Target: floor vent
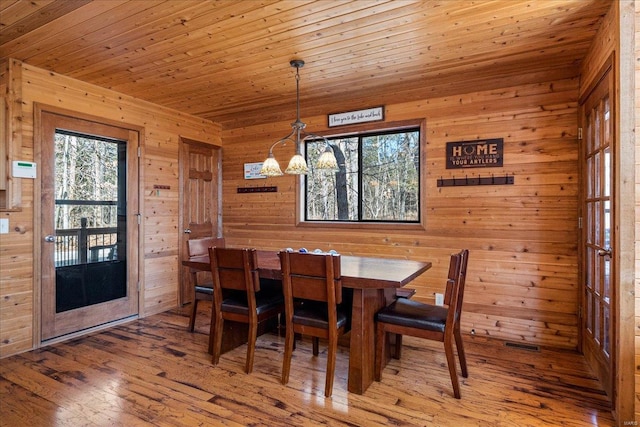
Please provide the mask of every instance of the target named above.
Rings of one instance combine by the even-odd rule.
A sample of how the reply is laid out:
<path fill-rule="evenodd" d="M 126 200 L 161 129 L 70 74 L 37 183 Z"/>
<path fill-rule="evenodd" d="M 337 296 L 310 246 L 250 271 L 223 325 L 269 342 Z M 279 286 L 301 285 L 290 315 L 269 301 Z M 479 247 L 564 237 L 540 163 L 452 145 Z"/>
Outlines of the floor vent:
<path fill-rule="evenodd" d="M 505 346 L 524 350 L 539 352 L 540 350 L 539 346 L 535 345 L 526 344 L 511 342 L 505 342 Z"/>

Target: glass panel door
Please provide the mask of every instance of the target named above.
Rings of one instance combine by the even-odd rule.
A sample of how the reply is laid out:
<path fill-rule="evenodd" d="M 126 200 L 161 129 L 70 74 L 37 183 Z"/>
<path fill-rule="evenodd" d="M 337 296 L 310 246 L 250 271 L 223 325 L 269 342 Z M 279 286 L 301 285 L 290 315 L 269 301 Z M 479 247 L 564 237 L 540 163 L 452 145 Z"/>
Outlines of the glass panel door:
<path fill-rule="evenodd" d="M 612 128 L 613 124 L 611 106 L 611 72 L 609 71 L 582 105 L 584 138 L 582 142 L 583 164 L 583 211 L 586 218 L 583 230 L 583 259 L 582 310 L 583 316 L 582 345 L 585 356 L 601 381 L 608 394 L 612 396 L 612 327 L 613 304 L 612 273 L 613 222 L 612 155 Z"/>
<path fill-rule="evenodd" d="M 130 317 L 138 314 L 139 230 L 137 219 L 138 211 L 138 132 L 132 130 L 89 120 L 37 110 L 36 115 L 40 122 L 40 154 L 41 232 L 41 341 L 47 340 Z"/>
<path fill-rule="evenodd" d="M 126 186 L 119 186 L 118 182 L 126 182 L 126 142 L 102 139 L 58 130 L 55 135 L 55 198 L 54 221 L 55 227 L 56 313 L 105 302 L 126 296 L 126 271 L 127 267 L 126 250 Z"/>

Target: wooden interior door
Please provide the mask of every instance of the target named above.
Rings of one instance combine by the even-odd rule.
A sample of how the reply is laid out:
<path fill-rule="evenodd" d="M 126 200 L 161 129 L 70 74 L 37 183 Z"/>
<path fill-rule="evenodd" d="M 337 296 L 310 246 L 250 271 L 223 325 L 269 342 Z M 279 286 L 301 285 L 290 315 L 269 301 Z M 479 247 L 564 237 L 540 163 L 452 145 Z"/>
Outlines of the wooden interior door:
<path fill-rule="evenodd" d="M 222 237 L 221 233 L 220 180 L 220 148 L 218 147 L 182 138 L 180 155 L 181 207 L 181 222 L 182 228 L 181 259 L 187 259 L 187 240 L 205 237 Z M 192 301 L 192 277 L 187 269 L 182 269 L 180 292 L 180 303 L 184 305 Z"/>
<path fill-rule="evenodd" d="M 47 340 L 137 315 L 138 311 L 138 199 L 138 135 L 137 131 L 79 118 L 37 110 L 41 170 L 40 186 L 42 195 L 40 232 L 41 242 L 41 341 Z"/>
<path fill-rule="evenodd" d="M 615 347 L 616 299 L 615 285 L 617 274 L 613 260 L 616 237 L 615 233 L 614 190 L 614 121 L 613 72 L 609 66 L 597 85 L 581 104 L 583 137 L 581 148 L 583 205 L 582 252 L 582 281 L 581 285 L 582 305 L 582 350 L 587 360 L 598 376 L 604 388 L 610 397 L 614 396 L 612 375 L 616 361 Z"/>

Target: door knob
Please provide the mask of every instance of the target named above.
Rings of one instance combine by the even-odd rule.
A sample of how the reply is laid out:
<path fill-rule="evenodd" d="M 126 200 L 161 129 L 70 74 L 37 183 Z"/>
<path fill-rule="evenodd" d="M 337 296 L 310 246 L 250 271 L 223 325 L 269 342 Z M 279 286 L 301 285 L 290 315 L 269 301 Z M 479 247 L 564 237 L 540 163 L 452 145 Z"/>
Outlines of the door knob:
<path fill-rule="evenodd" d="M 184 230 L 185 235 L 186 234 L 190 234 L 192 232 L 191 229 L 188 228 Z"/>
<path fill-rule="evenodd" d="M 54 243 L 56 239 L 57 238 L 53 235 L 48 235 L 44 237 L 44 241 Z"/>
<path fill-rule="evenodd" d="M 611 249 L 612 248 L 607 248 L 605 249 L 601 249 L 597 251 L 598 255 L 603 257 L 606 256 L 611 257 L 612 254 Z"/>

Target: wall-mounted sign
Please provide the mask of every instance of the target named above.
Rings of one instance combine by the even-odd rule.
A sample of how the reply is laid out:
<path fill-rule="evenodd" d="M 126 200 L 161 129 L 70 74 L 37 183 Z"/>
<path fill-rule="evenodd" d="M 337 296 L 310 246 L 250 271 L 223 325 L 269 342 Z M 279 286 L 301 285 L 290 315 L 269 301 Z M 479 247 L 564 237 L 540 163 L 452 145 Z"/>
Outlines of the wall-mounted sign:
<path fill-rule="evenodd" d="M 256 179 L 265 178 L 267 176 L 259 174 L 263 164 L 263 162 L 256 163 L 244 163 L 244 179 Z"/>
<path fill-rule="evenodd" d="M 481 140 L 450 142 L 446 142 L 446 169 L 474 168 L 489 167 L 503 167 L 503 138 Z"/>
<path fill-rule="evenodd" d="M 338 113 L 328 115 L 328 126 L 332 127 L 353 124 L 376 121 L 380 121 L 384 120 L 384 107 L 382 106 L 366 109 L 348 112 Z"/>

